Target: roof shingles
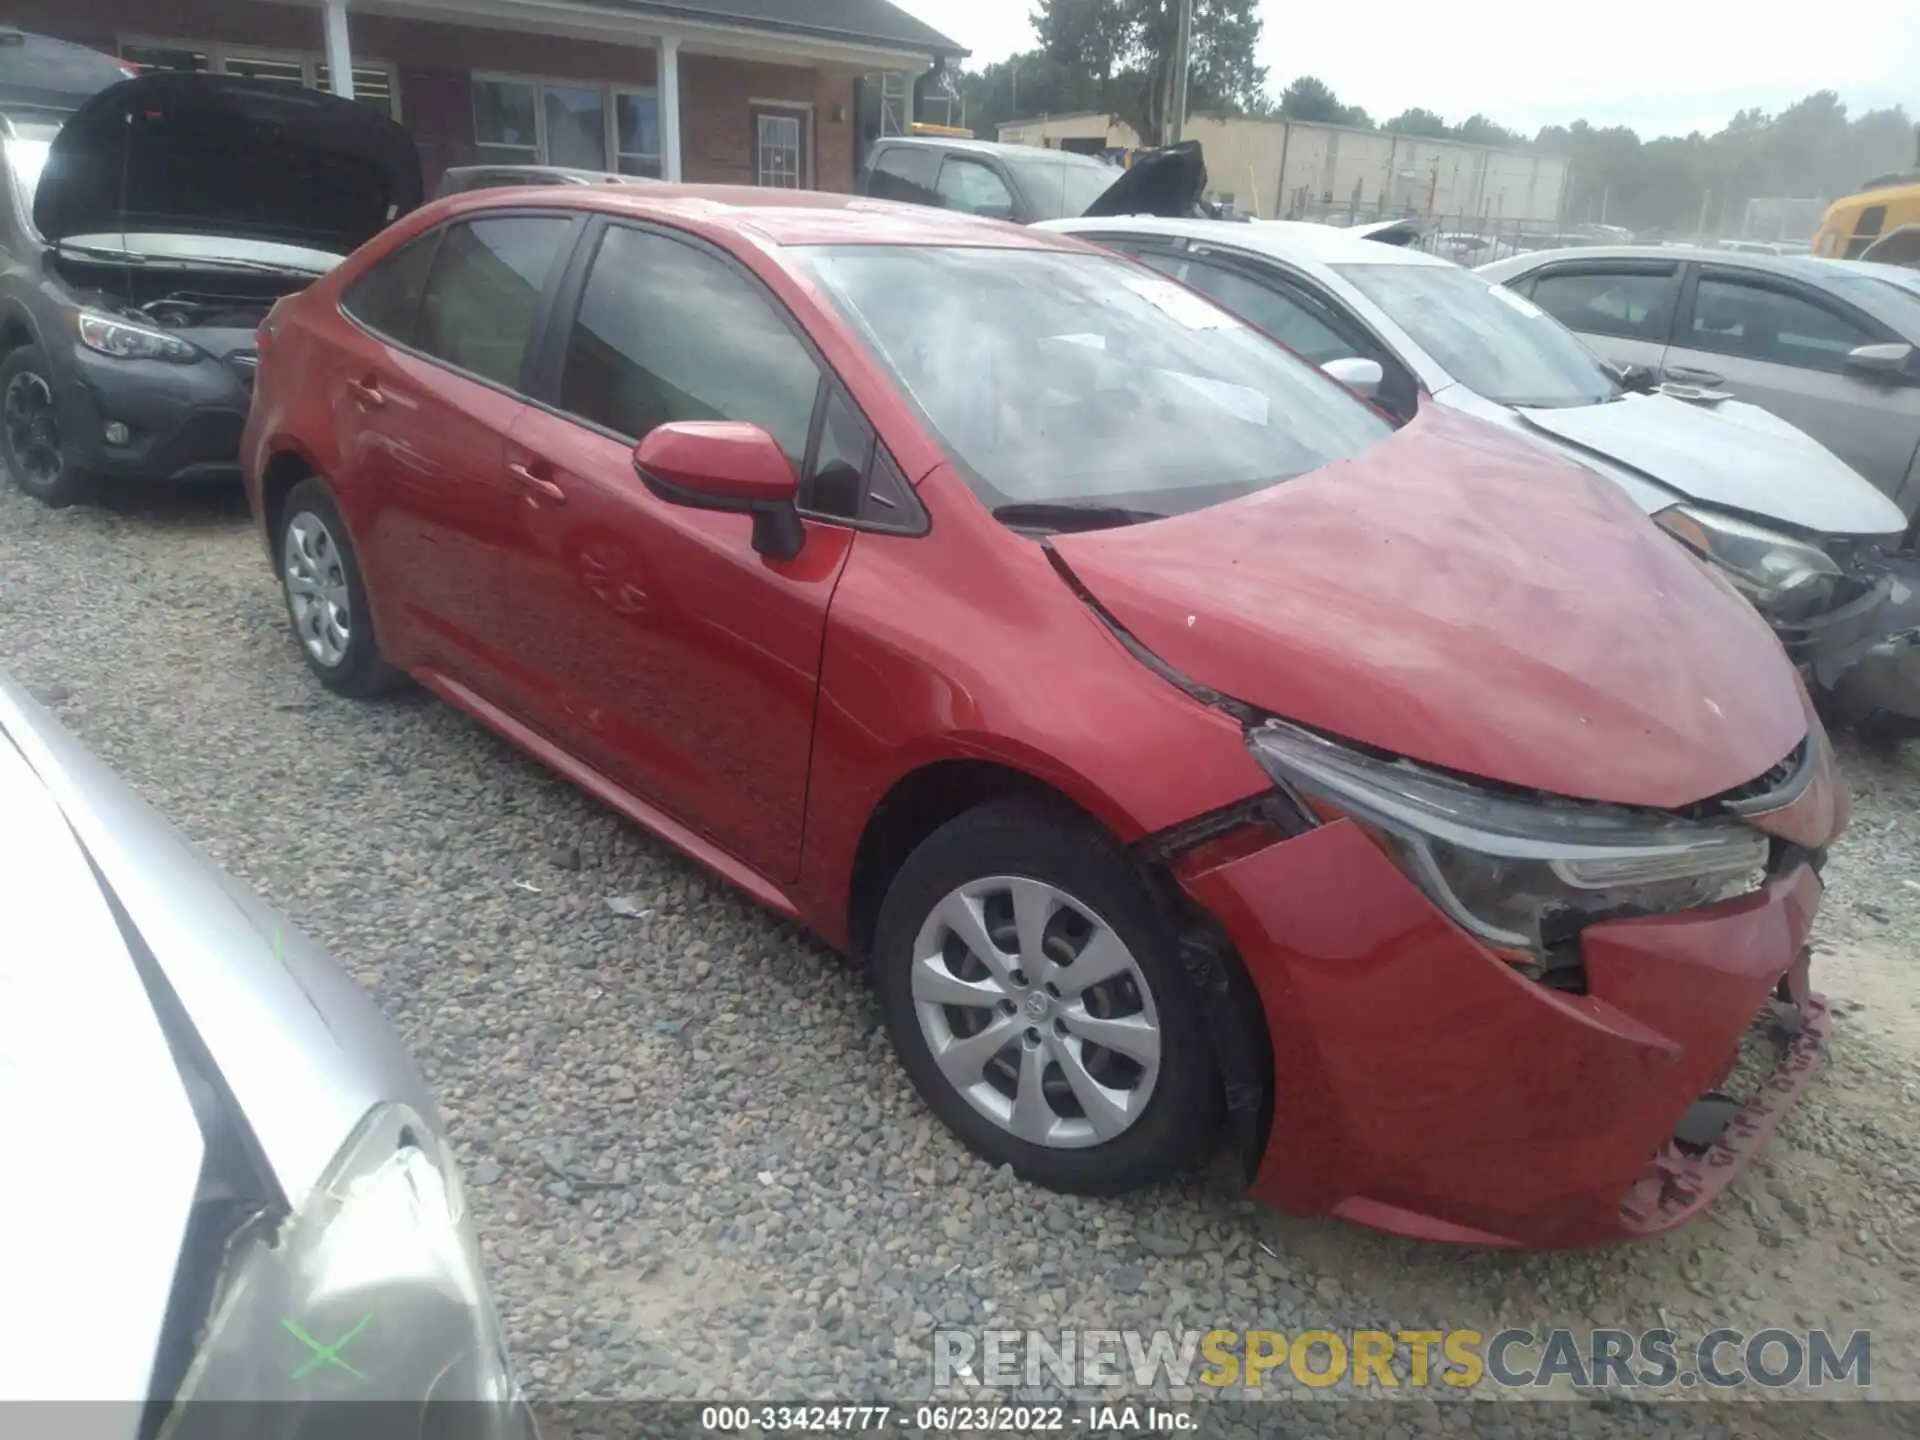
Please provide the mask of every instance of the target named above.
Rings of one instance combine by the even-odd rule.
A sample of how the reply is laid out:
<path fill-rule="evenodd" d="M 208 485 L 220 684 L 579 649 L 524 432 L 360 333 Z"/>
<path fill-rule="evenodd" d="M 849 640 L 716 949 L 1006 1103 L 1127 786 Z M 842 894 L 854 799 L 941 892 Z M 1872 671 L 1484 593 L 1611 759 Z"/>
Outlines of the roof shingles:
<path fill-rule="evenodd" d="M 934 58 L 965 56 L 967 49 L 885 0 L 594 0 L 598 4 L 643 15 L 740 26 L 755 29 L 881 45 L 925 53 Z"/>

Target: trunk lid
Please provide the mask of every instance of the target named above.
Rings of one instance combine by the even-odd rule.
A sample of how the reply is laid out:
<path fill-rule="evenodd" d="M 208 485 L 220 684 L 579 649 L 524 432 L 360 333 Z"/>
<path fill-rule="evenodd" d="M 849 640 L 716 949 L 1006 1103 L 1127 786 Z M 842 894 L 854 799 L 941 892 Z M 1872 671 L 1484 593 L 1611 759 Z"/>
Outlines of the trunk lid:
<path fill-rule="evenodd" d="M 1837 536 L 1897 536 L 1906 528 L 1903 514 L 1892 500 L 1804 431 L 1752 405 L 1731 401 L 1708 407 L 1661 394 L 1633 395 L 1599 406 L 1517 410 L 1525 425 L 1554 439 L 1637 470 L 1692 499 L 1817 534 Z"/>
<path fill-rule="evenodd" d="M 364 104 L 289 84 L 224 76 L 156 73 L 125 81 L 97 94 L 76 112 L 53 141 L 34 199 L 34 224 L 50 242 L 80 235 L 131 232 L 204 235 L 272 242 L 346 254 L 422 201 L 422 175 L 413 140 L 400 125 Z"/>
<path fill-rule="evenodd" d="M 1433 407 L 1396 435 L 1353 458 L 1240 500 L 1137 527 L 1053 536 L 1052 547 L 1096 601 L 1156 656 L 1203 685 L 1285 718 L 1359 743 L 1496 782 L 1578 798 L 1668 808 L 1697 802 L 1756 778 L 1795 747 L 1807 730 L 1798 680 L 1769 629 L 1747 603 L 1651 524 L 1616 485 L 1483 423 Z"/>

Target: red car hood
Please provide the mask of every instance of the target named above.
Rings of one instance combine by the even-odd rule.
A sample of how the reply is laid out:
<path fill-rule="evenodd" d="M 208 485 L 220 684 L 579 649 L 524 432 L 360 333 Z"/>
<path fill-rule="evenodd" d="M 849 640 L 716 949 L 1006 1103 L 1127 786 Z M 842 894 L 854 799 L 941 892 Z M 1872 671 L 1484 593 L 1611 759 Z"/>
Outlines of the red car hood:
<path fill-rule="evenodd" d="M 1572 797 L 1665 808 L 1695 803 L 1756 778 L 1796 747 L 1808 728 L 1798 680 L 1770 630 L 1748 604 L 1648 521 L 1618 487 L 1523 441 L 1436 408 L 1361 455 L 1237 501 L 1142 526 L 1053 537 L 1054 549 L 1094 598 L 1144 646 L 1193 680 L 1273 714 L 1345 738 L 1459 772 Z"/>

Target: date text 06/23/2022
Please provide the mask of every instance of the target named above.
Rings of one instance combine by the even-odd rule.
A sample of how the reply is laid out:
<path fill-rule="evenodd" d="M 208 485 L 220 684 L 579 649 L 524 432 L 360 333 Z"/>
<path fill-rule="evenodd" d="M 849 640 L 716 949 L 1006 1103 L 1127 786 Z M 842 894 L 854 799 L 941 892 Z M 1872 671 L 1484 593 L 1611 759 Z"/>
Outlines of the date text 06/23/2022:
<path fill-rule="evenodd" d="M 1103 1434 L 1186 1434 L 1199 1430 L 1202 1421 L 1197 1407 L 1161 1403 L 1019 1404 L 921 1402 L 901 1405 L 773 1404 L 712 1405 L 701 1408 L 701 1430 L 724 1435 L 755 1430 L 770 1433 L 846 1433 L 896 1430 L 925 1435 L 972 1434 L 988 1435 Z"/>

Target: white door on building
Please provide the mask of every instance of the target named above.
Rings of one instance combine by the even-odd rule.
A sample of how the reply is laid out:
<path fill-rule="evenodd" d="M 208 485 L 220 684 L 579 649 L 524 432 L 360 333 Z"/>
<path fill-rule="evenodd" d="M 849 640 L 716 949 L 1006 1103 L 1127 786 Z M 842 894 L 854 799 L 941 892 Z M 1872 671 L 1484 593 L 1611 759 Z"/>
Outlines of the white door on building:
<path fill-rule="evenodd" d="M 756 185 L 798 189 L 807 188 L 809 181 L 809 113 L 802 111 L 764 109 L 756 107 L 753 112 L 755 137 L 754 176 Z"/>

